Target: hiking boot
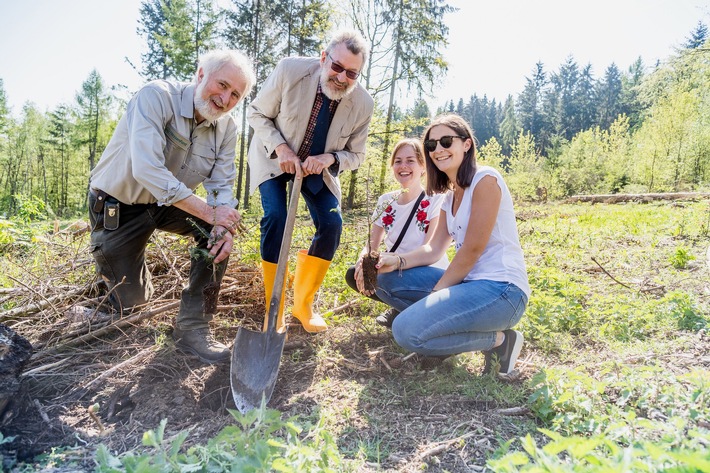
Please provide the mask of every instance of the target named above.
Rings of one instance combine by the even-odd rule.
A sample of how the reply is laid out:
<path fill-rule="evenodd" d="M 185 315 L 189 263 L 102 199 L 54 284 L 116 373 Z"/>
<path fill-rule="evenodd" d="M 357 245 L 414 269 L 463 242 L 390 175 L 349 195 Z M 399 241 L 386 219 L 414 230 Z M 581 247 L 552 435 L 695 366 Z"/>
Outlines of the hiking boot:
<path fill-rule="evenodd" d="M 376 317 L 375 321 L 380 325 L 389 328 L 391 328 L 394 320 L 400 312 L 393 308 L 391 308 Z"/>
<path fill-rule="evenodd" d="M 228 347 L 214 339 L 209 328 L 201 328 L 189 330 L 181 330 L 176 327 L 173 331 L 173 337 L 176 347 L 181 350 L 192 354 L 196 356 L 203 362 L 209 364 L 214 364 L 227 361 L 230 357 L 230 351 Z"/>
<path fill-rule="evenodd" d="M 503 343 L 499 346 L 484 352 L 485 366 L 484 364 L 483 374 L 487 374 L 492 373 L 497 361 L 500 365 L 497 373 L 504 374 L 508 374 L 513 371 L 518 358 L 520 354 L 524 338 L 520 332 L 513 330 L 504 330 L 505 337 Z"/>

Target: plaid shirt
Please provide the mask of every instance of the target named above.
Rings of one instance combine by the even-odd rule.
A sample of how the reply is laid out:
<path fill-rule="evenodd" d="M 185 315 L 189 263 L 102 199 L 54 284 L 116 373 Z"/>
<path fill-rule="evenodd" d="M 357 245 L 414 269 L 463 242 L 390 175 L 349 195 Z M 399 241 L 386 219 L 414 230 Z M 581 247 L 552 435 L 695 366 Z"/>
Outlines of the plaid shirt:
<path fill-rule="evenodd" d="M 309 155 L 312 142 L 314 136 L 317 117 L 323 102 L 321 85 L 319 81 L 317 92 L 311 114 L 303 141 L 297 154 L 301 161 L 305 161 Z M 329 123 L 332 119 L 340 101 L 330 100 L 329 117 Z"/>

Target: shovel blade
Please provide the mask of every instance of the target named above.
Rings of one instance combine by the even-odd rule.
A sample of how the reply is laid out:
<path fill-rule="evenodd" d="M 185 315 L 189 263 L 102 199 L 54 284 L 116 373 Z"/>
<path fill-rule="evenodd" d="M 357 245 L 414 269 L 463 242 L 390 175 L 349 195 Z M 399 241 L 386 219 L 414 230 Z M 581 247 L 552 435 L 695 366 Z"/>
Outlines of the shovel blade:
<path fill-rule="evenodd" d="M 270 400 L 277 378 L 280 362 L 286 339 L 286 332 L 279 333 L 274 330 L 263 332 L 253 331 L 239 327 L 233 346 L 230 371 L 230 382 L 235 405 L 242 414 L 260 406 L 263 398 L 265 405 Z"/>

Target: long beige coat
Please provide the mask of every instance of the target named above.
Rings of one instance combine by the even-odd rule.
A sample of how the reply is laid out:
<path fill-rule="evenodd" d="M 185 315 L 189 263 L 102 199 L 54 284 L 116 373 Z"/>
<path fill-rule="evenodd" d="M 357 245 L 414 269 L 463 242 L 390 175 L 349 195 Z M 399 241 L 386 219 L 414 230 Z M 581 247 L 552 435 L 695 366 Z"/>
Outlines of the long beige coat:
<path fill-rule="evenodd" d="M 316 94 L 321 68 L 319 58 L 294 57 L 281 60 L 261 88 L 256 98 L 249 106 L 248 121 L 254 132 L 248 155 L 250 170 L 250 193 L 254 191 L 262 182 L 282 174 L 274 150 L 280 144 L 287 143 L 294 152 L 298 152 L 304 138 Z M 336 152 L 340 161 L 339 172 L 356 169 L 364 162 L 368 128 L 372 115 L 374 103 L 368 92 L 358 83 L 355 89 L 341 101 L 332 120 L 326 140 L 325 152 Z M 325 184 L 340 202 L 342 196 L 338 177 L 327 170 L 323 174 Z"/>

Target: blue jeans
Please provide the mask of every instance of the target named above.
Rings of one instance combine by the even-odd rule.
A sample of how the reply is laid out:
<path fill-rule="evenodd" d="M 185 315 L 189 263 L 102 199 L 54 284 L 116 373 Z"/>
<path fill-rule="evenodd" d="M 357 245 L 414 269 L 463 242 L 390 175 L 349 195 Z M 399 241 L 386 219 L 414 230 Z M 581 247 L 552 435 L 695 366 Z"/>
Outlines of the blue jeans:
<path fill-rule="evenodd" d="M 379 275 L 376 294 L 383 301 L 401 312 L 394 321 L 392 331 L 396 342 L 405 349 L 427 356 L 441 356 L 473 351 L 485 351 L 494 348 L 496 333 L 513 327 L 521 318 L 527 305 L 527 295 L 514 284 L 488 280 L 465 281 L 457 285 L 431 293 L 432 289 L 443 274 L 445 270 L 427 266 L 402 271 L 402 278 L 397 271 Z"/>
<path fill-rule="evenodd" d="M 315 195 L 308 189 L 305 180 L 300 192 L 306 203 L 315 226 L 316 232 L 311 243 L 308 254 L 331 262 L 339 245 L 342 231 L 342 216 L 338 200 L 325 185 Z M 294 175 L 285 173 L 262 183 L 259 187 L 264 215 L 261 220 L 261 254 L 262 260 L 272 263 L 277 263 L 288 211 L 286 190 L 287 182 L 293 179 Z"/>

